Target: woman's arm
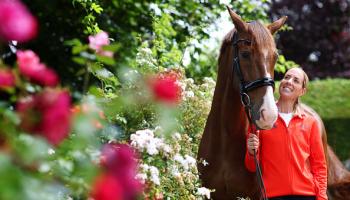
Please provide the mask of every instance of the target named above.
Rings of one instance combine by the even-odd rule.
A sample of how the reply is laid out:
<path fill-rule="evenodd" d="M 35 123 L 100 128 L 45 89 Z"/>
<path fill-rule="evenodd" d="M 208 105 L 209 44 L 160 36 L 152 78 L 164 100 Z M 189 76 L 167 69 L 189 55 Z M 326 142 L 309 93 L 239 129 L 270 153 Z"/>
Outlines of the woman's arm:
<path fill-rule="evenodd" d="M 317 191 L 316 192 L 317 196 L 317 200 L 327 200 L 327 196 L 326 192 L 327 188 L 327 166 L 323 148 L 321 132 L 318 127 L 317 122 L 318 121 L 314 120 L 311 130 L 310 141 L 310 158 L 311 172 L 312 172 Z"/>

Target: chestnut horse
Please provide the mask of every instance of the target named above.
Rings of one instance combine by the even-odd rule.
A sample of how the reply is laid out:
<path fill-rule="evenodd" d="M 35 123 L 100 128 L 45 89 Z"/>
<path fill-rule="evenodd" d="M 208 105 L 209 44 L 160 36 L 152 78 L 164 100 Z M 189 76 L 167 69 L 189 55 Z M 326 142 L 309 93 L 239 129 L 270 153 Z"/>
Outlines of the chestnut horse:
<path fill-rule="evenodd" d="M 211 109 L 199 147 L 198 160 L 204 160 L 210 164 L 205 166 L 199 162 L 198 167 L 203 185 L 208 188 L 215 190 L 211 198 L 220 200 L 231 199 L 236 199 L 236 197 L 248 197 L 253 200 L 259 199 L 260 194 L 255 174 L 247 171 L 244 165 L 244 159 L 246 148 L 246 133 L 248 126 L 247 116 L 241 101 L 240 89 L 242 80 L 246 83 L 253 83 L 258 80 L 273 79 L 274 67 L 278 56 L 276 46 L 272 35 L 283 25 L 287 17 L 283 17 L 267 26 L 267 27 L 256 21 L 248 23 L 242 21 L 238 15 L 228 8 L 229 13 L 234 24 L 235 28 L 226 35 L 222 44 L 218 61 L 219 62 L 218 75 Z M 246 93 L 249 97 L 250 105 L 250 113 L 252 121 L 258 129 L 270 129 L 277 118 L 277 109 L 273 95 L 273 88 L 271 84 L 259 85 Z M 339 200 L 350 199 L 350 174 L 341 163 L 331 150 L 328 151 L 329 177 L 329 193 L 330 199 Z M 325 150 L 327 150 L 325 129 L 321 120 L 319 124 L 323 131 L 323 138 Z M 240 74 L 234 66 L 234 57 L 238 57 Z M 306 106 L 303 107 L 311 114 L 318 115 Z"/>

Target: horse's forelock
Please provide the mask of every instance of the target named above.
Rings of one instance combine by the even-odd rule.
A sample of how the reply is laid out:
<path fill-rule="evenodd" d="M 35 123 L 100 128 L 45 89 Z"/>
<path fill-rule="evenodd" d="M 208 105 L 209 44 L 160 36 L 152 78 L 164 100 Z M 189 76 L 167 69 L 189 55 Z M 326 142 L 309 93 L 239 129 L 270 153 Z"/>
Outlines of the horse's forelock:
<path fill-rule="evenodd" d="M 271 34 L 267 28 L 259 22 L 258 21 L 254 21 L 250 23 L 249 24 L 248 29 L 249 31 L 252 35 L 257 47 L 269 48 L 270 49 L 275 48 L 275 43 L 273 38 Z"/>

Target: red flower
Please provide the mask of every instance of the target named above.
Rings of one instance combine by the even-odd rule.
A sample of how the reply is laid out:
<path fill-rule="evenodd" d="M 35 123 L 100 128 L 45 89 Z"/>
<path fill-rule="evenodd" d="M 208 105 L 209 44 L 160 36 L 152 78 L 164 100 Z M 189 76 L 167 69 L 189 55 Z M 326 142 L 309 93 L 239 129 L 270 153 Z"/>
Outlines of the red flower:
<path fill-rule="evenodd" d="M 30 50 L 25 50 L 27 51 L 18 51 L 17 54 L 17 60 L 19 67 L 20 72 L 25 76 L 29 78 L 32 81 L 41 85 L 48 86 L 56 86 L 58 83 L 58 78 L 55 72 L 52 70 L 46 67 L 46 65 L 41 63 L 39 58 L 34 52 Z"/>
<path fill-rule="evenodd" d="M 15 78 L 13 74 L 10 70 L 4 69 L 0 69 L 0 88 L 4 88 L 13 87 L 15 84 Z"/>
<path fill-rule="evenodd" d="M 159 76 L 151 83 L 152 91 L 154 95 L 155 99 L 166 103 L 177 103 L 180 99 L 180 94 L 181 90 L 179 85 L 177 83 L 177 79 L 172 76 L 166 76 Z"/>
<path fill-rule="evenodd" d="M 112 144 L 107 144 L 103 147 L 102 152 L 101 163 L 109 173 L 113 174 L 122 184 L 122 186 L 124 193 L 124 200 L 130 200 L 135 199 L 137 195 L 141 192 L 142 188 L 142 184 L 135 178 L 137 173 L 137 157 L 133 149 L 128 145 L 124 144 L 120 144 L 110 143 Z"/>
<path fill-rule="evenodd" d="M 0 38 L 6 41 L 15 40 L 21 42 L 25 42 L 33 38 L 37 35 L 37 31 L 38 25 L 37 20 L 32 16 L 28 10 L 20 1 L 14 0 L 0 0 Z"/>
<path fill-rule="evenodd" d="M 112 175 L 107 173 L 108 174 L 102 174 L 97 177 L 93 185 L 93 187 L 91 197 L 95 200 L 124 200 L 123 198 L 121 185 L 117 179 L 113 176 Z"/>
<path fill-rule="evenodd" d="M 70 116 L 71 114 L 70 109 L 71 105 L 69 93 L 65 91 L 59 91 L 50 89 L 46 89 L 41 93 L 22 100 L 17 104 L 17 111 L 21 118 L 21 125 L 20 125 L 22 129 L 31 133 L 38 134 L 46 138 L 48 142 L 54 145 L 57 145 L 68 136 L 70 129 Z"/>

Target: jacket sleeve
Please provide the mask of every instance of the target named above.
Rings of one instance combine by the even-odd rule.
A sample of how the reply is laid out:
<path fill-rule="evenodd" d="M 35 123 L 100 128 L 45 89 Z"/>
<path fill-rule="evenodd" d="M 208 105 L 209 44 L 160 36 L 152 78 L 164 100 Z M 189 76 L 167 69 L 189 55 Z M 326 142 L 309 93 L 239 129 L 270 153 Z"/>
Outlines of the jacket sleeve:
<path fill-rule="evenodd" d="M 246 135 L 246 146 L 245 161 L 245 165 L 248 170 L 252 172 L 255 172 L 256 170 L 254 158 L 254 155 L 251 155 L 248 151 L 247 145 L 247 141 L 249 137 L 250 134 L 253 134 L 249 132 L 251 132 L 250 128 L 249 127 Z M 257 151 L 257 158 L 259 162 L 259 151 Z"/>
<path fill-rule="evenodd" d="M 321 132 L 318 125 L 316 119 L 313 123 L 311 130 L 310 139 L 310 160 L 311 170 L 316 188 L 316 193 L 317 199 L 315 200 L 328 200 L 326 192 L 327 188 L 327 169 L 326 158 L 325 158 L 323 146 Z"/>

